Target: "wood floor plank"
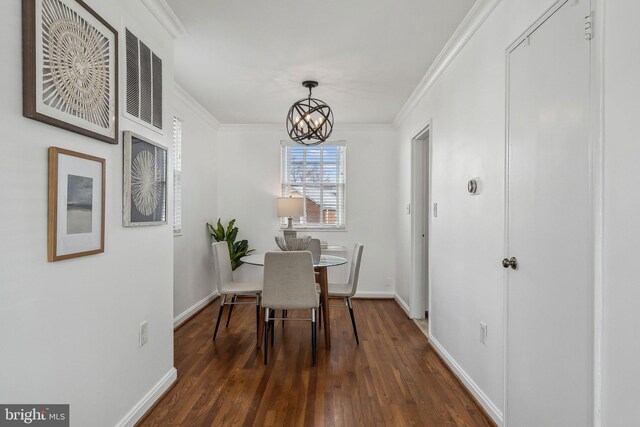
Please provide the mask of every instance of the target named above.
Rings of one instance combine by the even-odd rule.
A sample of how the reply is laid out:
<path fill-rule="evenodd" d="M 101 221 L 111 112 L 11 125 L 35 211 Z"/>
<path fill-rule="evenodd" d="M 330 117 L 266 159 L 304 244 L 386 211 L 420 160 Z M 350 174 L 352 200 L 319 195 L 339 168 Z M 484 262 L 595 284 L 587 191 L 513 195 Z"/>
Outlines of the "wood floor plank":
<path fill-rule="evenodd" d="M 211 304 L 174 332 L 175 364 L 178 371 L 178 382 L 138 425 L 141 426 L 336 426 L 494 426 L 430 346 L 421 331 L 392 300 L 355 300 L 353 305 L 360 337 L 360 345 L 356 344 L 347 310 L 337 307 L 330 313 L 332 348 L 328 351 L 324 345 L 318 345 L 316 367 L 312 367 L 310 328 L 309 322 L 295 321 L 286 322 L 285 328 L 276 322 L 275 345 L 269 347 L 269 364 L 264 367 L 262 349 L 256 348 L 255 307 L 248 305 L 236 305 L 229 329 L 222 326 L 214 343 L 211 332 L 220 305 Z M 309 317 L 309 312 L 290 312 L 289 317 Z M 323 341 L 324 331 L 318 331 L 319 342 Z"/>

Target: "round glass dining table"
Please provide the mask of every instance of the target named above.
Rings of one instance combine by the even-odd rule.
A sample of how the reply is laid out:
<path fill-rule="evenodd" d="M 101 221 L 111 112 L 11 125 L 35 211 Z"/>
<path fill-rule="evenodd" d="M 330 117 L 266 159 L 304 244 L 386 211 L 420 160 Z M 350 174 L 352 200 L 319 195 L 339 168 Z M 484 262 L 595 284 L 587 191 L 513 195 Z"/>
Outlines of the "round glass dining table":
<path fill-rule="evenodd" d="M 314 263 L 314 268 L 329 267 L 337 266 L 342 265 L 347 263 L 347 259 L 341 257 L 329 255 L 321 255 L 319 261 Z M 248 264 L 260 266 L 264 266 L 264 260 L 265 254 L 253 254 L 241 258 L 241 262 Z"/>
<path fill-rule="evenodd" d="M 331 349 L 330 322 L 330 310 L 328 298 L 328 289 L 327 268 L 337 266 L 343 265 L 347 263 L 347 259 L 341 257 L 329 255 L 321 255 L 317 263 L 314 259 L 314 270 L 318 273 L 316 277 L 317 282 L 320 286 L 321 290 L 321 295 L 323 324 L 325 335 L 325 345 L 327 349 Z M 264 262 L 265 254 L 253 254 L 241 258 L 242 263 L 258 266 L 264 266 Z M 260 324 L 258 329 L 257 346 L 260 347 L 262 341 L 262 337 L 264 326 L 264 311 L 259 318 Z"/>

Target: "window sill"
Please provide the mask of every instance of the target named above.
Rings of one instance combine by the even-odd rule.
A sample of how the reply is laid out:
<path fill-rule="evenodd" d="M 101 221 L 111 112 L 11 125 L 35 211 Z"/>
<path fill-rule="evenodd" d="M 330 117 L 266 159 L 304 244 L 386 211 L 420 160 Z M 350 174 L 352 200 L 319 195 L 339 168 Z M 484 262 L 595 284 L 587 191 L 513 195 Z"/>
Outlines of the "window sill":
<path fill-rule="evenodd" d="M 348 231 L 346 227 L 335 228 L 311 227 L 296 227 L 292 230 L 294 231 L 307 232 L 346 232 Z M 282 231 L 287 230 L 287 227 L 280 227 L 281 232 Z"/>

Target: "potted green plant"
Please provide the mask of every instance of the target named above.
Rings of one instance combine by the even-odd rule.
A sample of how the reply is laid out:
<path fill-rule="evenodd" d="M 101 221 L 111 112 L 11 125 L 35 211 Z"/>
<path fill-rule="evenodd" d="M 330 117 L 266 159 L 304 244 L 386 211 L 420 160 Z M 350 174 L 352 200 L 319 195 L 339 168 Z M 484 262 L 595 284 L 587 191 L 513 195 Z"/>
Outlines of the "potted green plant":
<path fill-rule="evenodd" d="M 226 241 L 228 245 L 231 260 L 232 270 L 236 270 L 242 263 L 241 258 L 249 254 L 254 249 L 249 249 L 249 245 L 247 239 L 236 242 L 238 231 L 238 227 L 234 226 L 236 220 L 232 218 L 225 230 L 221 223 L 221 219 L 219 218 L 215 227 L 211 224 L 207 222 L 209 232 L 217 242 Z"/>

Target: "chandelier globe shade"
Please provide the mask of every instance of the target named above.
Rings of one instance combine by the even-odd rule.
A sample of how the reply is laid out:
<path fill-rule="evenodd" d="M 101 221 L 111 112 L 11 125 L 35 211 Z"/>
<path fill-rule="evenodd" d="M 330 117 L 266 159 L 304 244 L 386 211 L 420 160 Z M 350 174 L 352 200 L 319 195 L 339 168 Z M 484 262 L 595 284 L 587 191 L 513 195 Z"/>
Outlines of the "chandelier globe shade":
<path fill-rule="evenodd" d="M 323 101 L 312 97 L 312 89 L 318 86 L 317 81 L 305 81 L 301 84 L 310 90 L 307 98 L 300 99 L 293 104 L 289 110 L 286 122 L 288 134 L 291 140 L 304 145 L 309 146 L 319 145 L 327 140 L 333 131 L 333 113 L 330 107 Z"/>

